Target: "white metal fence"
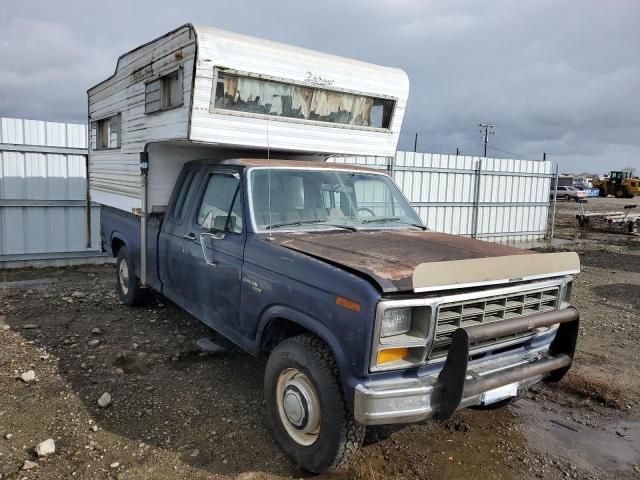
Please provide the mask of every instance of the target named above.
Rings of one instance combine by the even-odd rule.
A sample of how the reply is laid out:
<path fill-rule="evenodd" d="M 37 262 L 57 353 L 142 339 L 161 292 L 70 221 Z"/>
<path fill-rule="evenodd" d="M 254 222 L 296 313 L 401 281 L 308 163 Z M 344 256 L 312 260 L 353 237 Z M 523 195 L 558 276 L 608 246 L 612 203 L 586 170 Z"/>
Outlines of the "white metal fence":
<path fill-rule="evenodd" d="M 87 248 L 86 213 L 86 125 L 5 118 L 0 118 L 0 268 L 14 266 L 80 263 L 93 261 L 99 252 L 99 206 L 93 205 L 91 210 L 91 246 Z M 433 230 L 509 243 L 536 240 L 545 236 L 549 204 L 549 191 L 552 174 L 550 162 L 399 152 L 394 159 L 378 157 L 355 157 L 333 158 L 334 162 L 358 164 L 388 170 L 428 227 Z"/>
<path fill-rule="evenodd" d="M 551 162 L 403 152 L 399 151 L 394 159 L 381 157 L 337 157 L 331 160 L 336 162 L 364 165 L 388 170 L 427 226 L 432 230 L 507 243 L 524 242 L 545 238 L 549 206 L 549 193 L 551 178 Z"/>
<path fill-rule="evenodd" d="M 99 206 L 92 206 L 92 236 L 91 247 L 87 248 L 86 217 L 86 125 L 7 118 L 0 118 L 0 268 L 27 265 L 49 265 L 87 262 L 98 253 L 99 237 Z"/>

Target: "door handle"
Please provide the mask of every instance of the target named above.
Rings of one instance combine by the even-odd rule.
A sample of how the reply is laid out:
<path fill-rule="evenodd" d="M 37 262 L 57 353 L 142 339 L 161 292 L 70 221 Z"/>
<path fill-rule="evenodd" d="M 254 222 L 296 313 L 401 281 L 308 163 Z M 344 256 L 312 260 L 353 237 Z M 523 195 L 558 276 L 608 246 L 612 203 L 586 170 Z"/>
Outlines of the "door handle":
<path fill-rule="evenodd" d="M 194 233 L 190 233 L 185 235 L 184 234 L 184 238 L 190 240 L 196 240 L 196 237 Z"/>

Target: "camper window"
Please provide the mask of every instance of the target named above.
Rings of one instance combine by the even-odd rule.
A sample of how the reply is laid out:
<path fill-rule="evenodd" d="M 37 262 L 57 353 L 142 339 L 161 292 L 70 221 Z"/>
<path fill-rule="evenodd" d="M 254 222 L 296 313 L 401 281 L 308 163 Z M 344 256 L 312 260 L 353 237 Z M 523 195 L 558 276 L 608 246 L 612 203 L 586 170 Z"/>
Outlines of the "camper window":
<path fill-rule="evenodd" d="M 171 109 L 183 105 L 183 88 L 182 69 L 179 69 L 146 84 L 145 89 L 145 113 L 151 113 Z"/>
<path fill-rule="evenodd" d="M 121 123 L 120 114 L 93 122 L 92 121 L 91 137 L 92 149 L 96 150 L 103 149 L 115 149 L 120 147 Z"/>
<path fill-rule="evenodd" d="M 313 86 L 293 84 L 218 71 L 211 108 L 221 111 L 230 111 L 245 114 L 253 114 L 273 116 L 282 118 L 321 122 L 362 127 L 389 129 L 395 104 L 395 100 L 321 88 Z"/>

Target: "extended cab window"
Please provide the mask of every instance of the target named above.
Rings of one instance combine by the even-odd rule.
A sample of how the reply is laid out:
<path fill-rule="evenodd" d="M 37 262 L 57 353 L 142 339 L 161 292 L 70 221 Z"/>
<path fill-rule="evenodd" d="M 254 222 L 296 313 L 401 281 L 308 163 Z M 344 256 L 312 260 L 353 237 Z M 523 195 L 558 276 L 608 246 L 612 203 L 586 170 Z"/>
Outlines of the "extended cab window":
<path fill-rule="evenodd" d="M 186 174 L 173 209 L 172 217 L 180 222 L 184 219 L 184 217 L 197 183 L 195 180 L 197 171 L 193 170 Z"/>
<path fill-rule="evenodd" d="M 236 176 L 229 174 L 212 174 L 209 178 L 203 198 L 197 216 L 197 223 L 201 226 L 208 214 L 213 214 L 214 218 L 214 229 L 234 233 L 241 233 L 243 225 L 242 218 L 242 196 L 239 188 L 240 180 Z"/>

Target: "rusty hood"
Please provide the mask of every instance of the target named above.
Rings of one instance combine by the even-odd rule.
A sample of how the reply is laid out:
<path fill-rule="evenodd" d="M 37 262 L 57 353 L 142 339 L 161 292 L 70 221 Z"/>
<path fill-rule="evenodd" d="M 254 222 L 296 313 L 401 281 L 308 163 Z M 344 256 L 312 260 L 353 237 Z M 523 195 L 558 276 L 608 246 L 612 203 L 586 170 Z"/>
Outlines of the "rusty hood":
<path fill-rule="evenodd" d="M 294 233 L 274 234 L 274 242 L 284 247 L 304 253 L 367 276 L 380 286 L 383 292 L 413 291 L 413 275 L 417 266 L 431 263 L 483 258 L 519 255 L 532 255 L 530 251 L 463 237 L 434 232 L 407 230 L 375 230 L 377 231 Z"/>

